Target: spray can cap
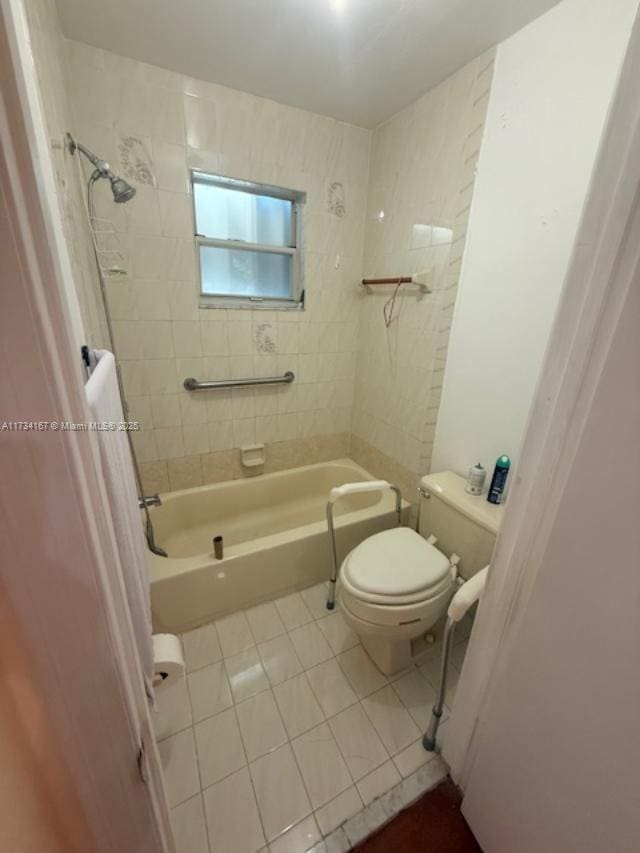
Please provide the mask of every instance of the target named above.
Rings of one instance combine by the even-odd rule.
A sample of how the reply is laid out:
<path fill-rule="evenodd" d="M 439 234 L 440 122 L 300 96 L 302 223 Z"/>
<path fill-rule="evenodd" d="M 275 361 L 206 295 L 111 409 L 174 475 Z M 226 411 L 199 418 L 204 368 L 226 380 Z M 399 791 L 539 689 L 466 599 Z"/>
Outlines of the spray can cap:
<path fill-rule="evenodd" d="M 496 466 L 500 468 L 504 468 L 509 469 L 511 462 L 510 458 L 506 455 L 501 455 L 496 462 Z"/>

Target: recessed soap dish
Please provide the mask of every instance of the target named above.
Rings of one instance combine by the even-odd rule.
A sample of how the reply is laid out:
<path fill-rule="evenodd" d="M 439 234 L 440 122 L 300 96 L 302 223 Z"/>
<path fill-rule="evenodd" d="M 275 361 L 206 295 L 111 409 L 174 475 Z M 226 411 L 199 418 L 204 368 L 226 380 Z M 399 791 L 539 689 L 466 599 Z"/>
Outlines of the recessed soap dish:
<path fill-rule="evenodd" d="M 252 445 L 247 445 L 240 448 L 242 466 L 250 469 L 264 465 L 265 461 L 265 453 L 264 444 L 256 444 Z"/>

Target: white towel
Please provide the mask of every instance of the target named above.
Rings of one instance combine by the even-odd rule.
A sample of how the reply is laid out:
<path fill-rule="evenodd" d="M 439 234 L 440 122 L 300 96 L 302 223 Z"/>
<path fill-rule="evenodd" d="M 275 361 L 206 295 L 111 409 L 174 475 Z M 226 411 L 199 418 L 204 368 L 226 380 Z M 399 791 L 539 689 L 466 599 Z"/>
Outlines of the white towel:
<path fill-rule="evenodd" d="M 153 656 L 149 574 L 146 544 L 139 511 L 137 491 L 131 454 L 126 433 L 119 430 L 97 431 L 101 460 L 130 611 L 148 697 L 153 698 Z M 111 352 L 97 350 L 98 363 L 84 387 L 94 421 L 122 423 L 124 418 L 117 380 L 115 358 Z"/>

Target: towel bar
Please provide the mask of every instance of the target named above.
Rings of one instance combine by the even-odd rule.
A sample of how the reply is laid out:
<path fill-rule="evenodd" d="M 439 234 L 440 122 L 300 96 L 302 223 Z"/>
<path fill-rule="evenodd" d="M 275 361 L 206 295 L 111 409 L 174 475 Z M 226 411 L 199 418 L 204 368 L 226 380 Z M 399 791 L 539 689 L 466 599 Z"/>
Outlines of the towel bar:
<path fill-rule="evenodd" d="M 291 371 L 286 371 L 283 376 L 234 379 L 209 381 L 200 381 L 192 377 L 186 378 L 183 383 L 183 387 L 189 391 L 219 389 L 253 386 L 268 385 L 289 384 L 293 382 L 295 378 L 295 374 Z"/>

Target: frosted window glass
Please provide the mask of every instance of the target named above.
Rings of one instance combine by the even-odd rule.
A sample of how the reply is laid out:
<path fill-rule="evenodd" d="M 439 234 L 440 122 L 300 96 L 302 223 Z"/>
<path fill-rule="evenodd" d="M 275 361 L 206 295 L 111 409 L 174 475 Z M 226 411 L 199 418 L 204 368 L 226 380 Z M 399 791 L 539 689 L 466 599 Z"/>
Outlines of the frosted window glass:
<path fill-rule="evenodd" d="M 203 294 L 221 294 L 235 296 L 290 299 L 292 295 L 291 288 L 291 272 L 292 256 L 288 254 L 239 250 L 210 246 L 200 246 L 201 288 Z"/>
<path fill-rule="evenodd" d="M 251 194 L 233 189 L 229 189 L 210 184 L 193 182 L 197 231 L 200 235 L 211 238 L 241 240 L 248 242 L 276 246 L 292 246 L 292 202 L 288 200 Z"/>

